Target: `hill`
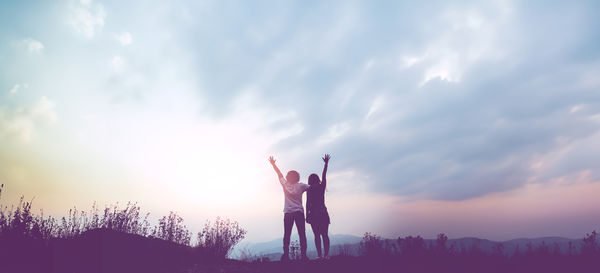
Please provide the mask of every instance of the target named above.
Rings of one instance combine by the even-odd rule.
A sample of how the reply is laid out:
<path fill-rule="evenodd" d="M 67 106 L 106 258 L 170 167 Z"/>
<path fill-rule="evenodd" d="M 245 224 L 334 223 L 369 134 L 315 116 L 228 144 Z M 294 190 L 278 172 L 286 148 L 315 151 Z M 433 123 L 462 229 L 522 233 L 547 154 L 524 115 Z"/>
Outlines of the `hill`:
<path fill-rule="evenodd" d="M 466 237 L 462 238 L 450 239 L 446 242 L 446 247 L 458 252 L 479 251 L 490 254 L 501 252 L 506 255 L 511 255 L 517 252 L 523 253 L 529 250 L 533 250 L 541 247 L 552 253 L 568 254 L 570 248 L 572 254 L 580 251 L 582 243 L 582 239 L 573 239 L 561 237 L 553 237 L 521 238 L 503 241 L 495 241 L 473 237 Z M 237 248 L 232 257 L 239 257 L 241 249 L 244 249 L 259 257 L 266 257 L 271 260 L 278 259 L 282 253 L 282 238 L 278 238 L 270 241 L 258 243 L 251 243 Z M 361 237 L 350 235 L 330 235 L 331 242 L 330 255 L 336 255 L 343 254 L 353 256 L 360 256 L 360 245 Z M 316 250 L 313 242 L 314 238 L 312 234 L 307 234 L 307 253 L 310 258 L 316 258 Z M 437 243 L 435 239 L 424 239 L 425 244 L 430 247 L 436 246 Z M 388 244 L 397 246 L 397 239 L 384 239 Z M 298 240 L 297 234 L 291 240 Z M 503 245 L 499 250 L 499 245 Z"/>
<path fill-rule="evenodd" d="M 155 238 L 125 233 L 107 229 L 92 229 L 74 237 L 43 240 L 11 235 L 0 236 L 0 272 L 23 273 L 27 272 L 96 273 L 108 272 L 112 273 L 139 272 L 153 273 L 166 272 L 198 273 L 219 272 L 253 273 L 266 272 L 343 272 L 347 273 L 362 272 L 536 272 L 596 272 L 600 265 L 597 253 L 570 255 L 539 251 L 515 255 L 488 254 L 486 249 L 492 249 L 498 242 L 475 238 L 466 238 L 447 240 L 449 245 L 460 245 L 459 251 L 437 251 L 433 240 L 427 240 L 420 251 L 402 253 L 374 252 L 361 256 L 337 255 L 326 261 L 300 261 L 280 262 L 275 260 L 250 262 L 235 260 L 217 261 L 200 253 L 194 248 Z M 504 242 L 507 246 L 539 243 L 536 248 L 542 245 L 573 243 L 572 240 L 558 237 L 546 237 L 531 239 L 517 239 Z M 359 238 L 354 236 L 334 235 L 336 242 L 352 242 Z M 279 242 L 274 240 L 256 246 L 266 247 Z M 349 246 L 357 249 L 359 244 L 355 243 Z M 388 244 L 394 241 L 387 239 Z M 331 249 L 336 252 L 336 246 Z"/>

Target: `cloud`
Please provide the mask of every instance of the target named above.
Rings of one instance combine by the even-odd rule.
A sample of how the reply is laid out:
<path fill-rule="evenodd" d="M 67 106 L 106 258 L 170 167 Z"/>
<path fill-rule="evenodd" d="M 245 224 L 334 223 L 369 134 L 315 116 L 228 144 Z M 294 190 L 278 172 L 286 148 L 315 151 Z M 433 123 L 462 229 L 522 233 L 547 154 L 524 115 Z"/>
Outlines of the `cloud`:
<path fill-rule="evenodd" d="M 36 103 L 28 107 L 18 107 L 15 109 L 7 107 L 0 107 L 0 139 L 7 138 L 11 138 L 24 143 L 32 142 L 38 127 L 45 125 L 50 125 L 58 121 L 58 117 L 55 111 L 55 103 L 43 95 Z"/>
<path fill-rule="evenodd" d="M 115 35 L 115 39 L 123 46 L 127 46 L 131 44 L 132 42 L 132 37 L 130 33 L 128 32 L 123 32 L 123 33 Z"/>
<path fill-rule="evenodd" d="M 44 45 L 39 41 L 31 38 L 27 38 L 18 42 L 19 45 L 24 48 L 30 52 L 34 53 L 41 54 L 44 48 Z"/>
<path fill-rule="evenodd" d="M 110 64 L 111 66 L 115 72 L 122 72 L 124 68 L 125 64 L 123 59 L 119 56 L 115 56 L 111 59 Z"/>
<path fill-rule="evenodd" d="M 104 25 L 105 21 L 106 14 L 104 8 L 102 4 L 94 4 L 92 0 L 82 0 L 78 1 L 72 1 L 69 7 L 70 11 L 69 18 L 69 22 L 72 27 L 78 32 L 83 34 L 86 38 L 92 38 L 97 32 L 101 30 Z"/>
<path fill-rule="evenodd" d="M 21 89 L 25 89 L 29 87 L 29 85 L 28 83 L 24 83 L 22 84 L 16 84 L 9 90 L 9 94 L 12 95 L 16 94 Z"/>
<path fill-rule="evenodd" d="M 332 152 L 338 168 L 353 170 L 372 180 L 369 190 L 395 195 L 448 200 L 462 200 L 523 187 L 531 183 L 547 183 L 556 178 L 579 172 L 583 166 L 591 170 L 591 177 L 600 175 L 600 170 L 581 163 L 598 161 L 599 157 L 582 149 L 574 149 L 570 158 L 580 158 L 571 165 L 566 159 L 557 160 L 552 169 L 531 170 L 532 164 L 586 138 L 588 146 L 599 145 L 597 118 L 600 113 L 600 95 L 596 93 L 598 62 L 568 55 L 582 47 L 593 46 L 594 40 L 581 40 L 597 31 L 588 21 L 593 15 L 582 12 L 575 7 L 530 7 L 509 2 L 479 3 L 466 2 L 461 4 L 442 4 L 435 12 L 421 7 L 386 7 L 370 4 L 369 8 L 337 9 L 325 20 L 319 21 L 321 28 L 303 24 L 311 33 L 293 25 L 282 25 L 290 29 L 289 39 L 274 45 L 265 54 L 270 58 L 243 61 L 255 68 L 246 70 L 256 86 L 258 98 L 273 106 L 286 106 L 295 110 L 305 129 L 301 133 L 272 147 L 293 158 L 299 169 L 310 169 L 310 162 L 323 152 Z M 547 25 L 546 18 L 534 26 L 530 26 L 530 18 L 539 12 L 553 15 L 556 8 L 575 9 L 561 24 Z M 378 9 L 404 13 L 380 21 L 367 11 Z M 225 73 L 229 82 L 243 81 L 247 78 L 225 70 L 216 70 L 212 73 Z M 331 51 L 326 61 L 311 57 L 319 55 L 322 40 Z M 362 26 L 349 31 L 334 29 L 351 17 L 353 25 Z M 569 33 L 572 42 L 551 42 L 557 33 Z M 208 79 L 211 89 L 224 90 L 228 85 L 217 80 Z M 325 39 L 321 36 L 332 31 L 338 33 L 334 39 Z M 539 31 L 549 27 L 556 27 L 556 32 Z M 241 51 L 238 55 L 243 57 L 254 53 Z M 351 11 L 348 16 L 336 12 Z M 569 29 L 579 29 L 575 35 Z"/>
<path fill-rule="evenodd" d="M 566 3 L 539 6 L 508 1 L 477 2 L 473 1 L 436 1 L 435 7 L 394 2 L 344 2 L 337 4 L 281 4 L 265 7 L 242 4 L 239 8 L 221 7 L 219 3 L 202 4 L 186 3 L 176 9 L 142 4 L 134 16 L 143 29 L 130 28 L 109 38 L 124 46 L 133 43 L 131 33 L 136 34 L 136 43 L 146 45 L 141 51 L 116 53 L 106 49 L 97 55 L 113 72 L 100 96 L 111 96 L 108 100 L 144 107 L 153 96 L 162 98 L 154 107 L 160 111 L 176 108 L 181 101 L 162 103 L 184 91 L 195 94 L 188 100 L 198 100 L 200 105 L 190 113 L 217 120 L 238 117 L 266 132 L 268 147 L 273 153 L 288 156 L 299 169 L 310 170 L 312 161 L 325 151 L 333 154 L 336 168 L 361 174 L 369 191 L 393 195 L 451 200 L 462 200 L 522 187 L 531 183 L 544 183 L 580 171 L 580 165 L 598 159 L 582 147 L 600 144 L 597 134 L 600 100 L 598 93 L 600 64 L 598 58 L 596 33 L 600 33 L 595 15 L 581 5 Z M 71 16 L 73 28 L 87 37 L 94 37 L 102 30 L 106 16 L 103 6 L 95 1 L 72 2 Z M 115 23 L 132 19 L 115 13 Z M 600 172 L 596 167 L 587 167 L 592 177 Z M 240 21 L 248 26 L 240 29 Z M 96 62 L 86 61 L 82 67 Z M 198 11 L 191 17 L 189 10 Z"/>
<path fill-rule="evenodd" d="M 349 131 L 350 131 L 351 127 L 349 123 L 347 122 L 340 122 L 342 123 L 337 123 L 333 125 L 327 130 L 325 134 L 321 135 L 317 140 L 317 143 L 321 144 L 321 145 L 333 142 L 334 141 L 341 137 Z"/>

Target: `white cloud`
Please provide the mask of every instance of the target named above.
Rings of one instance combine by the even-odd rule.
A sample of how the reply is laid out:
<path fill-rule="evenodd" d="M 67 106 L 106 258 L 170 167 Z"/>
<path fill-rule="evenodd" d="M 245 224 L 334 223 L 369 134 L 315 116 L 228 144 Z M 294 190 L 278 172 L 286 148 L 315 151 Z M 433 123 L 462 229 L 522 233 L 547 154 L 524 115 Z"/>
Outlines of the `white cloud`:
<path fill-rule="evenodd" d="M 110 62 L 111 66 L 116 72 L 122 72 L 125 64 L 123 60 L 120 56 L 114 56 L 111 60 Z"/>
<path fill-rule="evenodd" d="M 54 110 L 56 104 L 45 96 L 42 96 L 38 102 L 31 108 L 30 117 L 34 119 L 40 120 L 46 123 L 50 124 L 55 122 L 58 120 L 56 112 Z"/>
<path fill-rule="evenodd" d="M 402 56 L 401 59 L 401 67 L 404 68 L 409 68 L 418 63 L 422 58 L 417 57 L 413 56 Z"/>
<path fill-rule="evenodd" d="M 115 39 L 123 46 L 126 46 L 131 44 L 132 42 L 132 37 L 130 33 L 128 32 L 123 32 L 123 33 L 115 35 Z"/>
<path fill-rule="evenodd" d="M 45 48 L 43 44 L 39 41 L 31 38 L 27 38 L 19 41 L 16 44 L 20 47 L 25 49 L 30 52 L 35 53 L 41 54 L 44 48 Z"/>
<path fill-rule="evenodd" d="M 340 122 L 342 123 L 337 123 L 330 127 L 326 133 L 322 135 L 318 138 L 317 143 L 322 145 L 325 144 L 330 143 L 338 139 L 348 132 L 351 128 L 349 122 Z"/>
<path fill-rule="evenodd" d="M 29 84 L 27 83 L 20 84 L 18 83 L 13 86 L 13 87 L 9 92 L 9 94 L 13 95 L 20 91 L 18 90 L 27 89 L 29 86 Z"/>
<path fill-rule="evenodd" d="M 372 103 L 366 116 L 366 119 L 369 119 L 376 111 L 380 109 L 380 107 L 384 104 L 385 100 L 386 99 L 382 96 L 379 96 L 375 98 L 375 99 Z"/>
<path fill-rule="evenodd" d="M 496 60 L 507 54 L 506 49 L 498 46 L 502 33 L 502 28 L 510 21 L 511 13 L 509 8 L 501 2 L 494 5 L 499 8 L 493 12 L 475 9 L 457 10 L 448 10 L 441 15 L 440 32 L 433 34 L 435 38 L 426 46 L 424 52 L 418 57 L 403 57 L 401 66 L 405 68 L 423 62 L 427 65 L 420 86 L 425 85 L 429 80 L 438 79 L 450 82 L 460 82 L 470 66 L 483 60 Z"/>
<path fill-rule="evenodd" d="M 70 14 L 69 21 L 71 25 L 77 32 L 81 33 L 88 38 L 92 38 L 95 34 L 98 31 L 102 28 L 105 22 L 106 12 L 105 14 L 104 7 L 100 4 L 93 4 L 91 0 L 82 0 L 78 2 L 72 2 L 70 6 Z"/>
<path fill-rule="evenodd" d="M 20 84 L 16 84 L 9 92 L 11 94 L 16 94 L 18 91 L 20 87 Z"/>
<path fill-rule="evenodd" d="M 49 125 L 57 121 L 58 117 L 55 111 L 55 103 L 43 95 L 35 104 L 29 107 L 19 107 L 15 109 L 0 107 L 0 139 L 7 137 L 16 139 L 19 141 L 27 143 L 32 140 L 36 132 L 36 128 L 42 125 Z"/>
<path fill-rule="evenodd" d="M 586 106 L 582 104 L 578 104 L 573 106 L 572 106 L 569 112 L 572 114 L 577 112 L 581 110 Z"/>
<path fill-rule="evenodd" d="M 15 84 L 11 90 L 10 88 L 9 94 L 13 95 L 17 93 L 21 89 L 25 89 L 29 87 L 29 84 L 27 83 L 23 83 L 25 84 Z"/>

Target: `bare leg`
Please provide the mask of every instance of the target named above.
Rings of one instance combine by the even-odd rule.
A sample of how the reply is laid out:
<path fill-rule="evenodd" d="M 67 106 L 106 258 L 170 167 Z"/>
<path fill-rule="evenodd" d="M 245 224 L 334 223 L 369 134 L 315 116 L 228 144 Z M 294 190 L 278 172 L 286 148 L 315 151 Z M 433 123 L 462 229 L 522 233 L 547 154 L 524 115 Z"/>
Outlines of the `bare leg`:
<path fill-rule="evenodd" d="M 314 236 L 314 241 L 315 245 L 318 255 L 318 257 L 322 257 L 321 239 L 320 232 L 320 225 L 318 224 L 311 224 Z"/>
<path fill-rule="evenodd" d="M 323 237 L 323 244 L 324 248 L 325 256 L 329 256 L 330 240 L 328 234 L 328 228 L 329 224 L 324 224 L 322 228 L 321 229 L 321 233 Z"/>

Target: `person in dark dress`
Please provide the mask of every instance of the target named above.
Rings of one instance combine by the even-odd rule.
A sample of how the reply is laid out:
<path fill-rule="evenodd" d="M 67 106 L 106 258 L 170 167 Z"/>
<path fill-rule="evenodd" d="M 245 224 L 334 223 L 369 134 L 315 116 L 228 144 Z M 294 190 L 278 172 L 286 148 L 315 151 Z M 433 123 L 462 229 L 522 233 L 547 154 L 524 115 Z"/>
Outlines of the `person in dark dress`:
<path fill-rule="evenodd" d="M 330 240 L 328 234 L 328 228 L 330 223 L 330 219 L 324 200 L 324 196 L 326 188 L 326 174 L 330 157 L 327 153 L 323 158 L 324 164 L 322 175 L 322 182 L 319 178 L 317 174 L 311 174 L 308 179 L 308 185 L 310 186 L 307 191 L 306 212 L 306 221 L 310 224 L 314 234 L 314 240 L 318 255 L 318 259 L 328 259 L 329 257 Z M 323 242 L 324 256 L 322 255 L 321 242 L 321 238 Z"/>

